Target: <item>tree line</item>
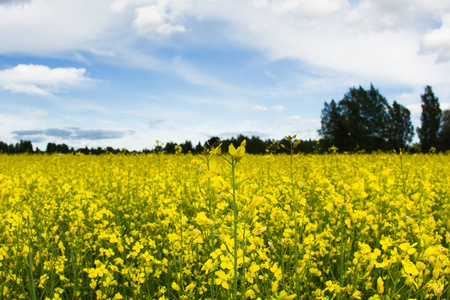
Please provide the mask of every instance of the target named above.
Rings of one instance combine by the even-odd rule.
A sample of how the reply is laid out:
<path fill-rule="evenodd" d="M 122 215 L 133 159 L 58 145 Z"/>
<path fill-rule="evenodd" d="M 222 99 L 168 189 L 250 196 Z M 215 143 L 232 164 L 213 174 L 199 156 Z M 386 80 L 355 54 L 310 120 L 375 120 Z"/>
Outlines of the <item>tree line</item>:
<path fill-rule="evenodd" d="M 424 92 L 421 96 L 422 103 L 421 126 L 416 128 L 420 144 L 410 145 L 414 134 L 414 128 L 411 121 L 411 113 L 407 108 L 395 101 L 391 106 L 383 95 L 371 84 L 370 89 L 366 90 L 362 87 L 350 89 L 338 103 L 333 98 L 329 103 L 325 102 L 321 117 L 321 127 L 318 132 L 320 140 L 303 140 L 294 151 L 304 153 L 326 153 L 330 148 L 335 147 L 341 152 L 351 152 L 362 151 L 366 152 L 400 150 L 414 152 L 446 151 L 450 150 L 450 110 L 441 111 L 438 98 L 434 95 L 431 86 L 426 86 Z M 280 140 L 269 139 L 263 140 L 256 136 L 248 137 L 244 135 L 234 137 L 220 141 L 219 137 L 214 137 L 203 143 L 199 142 L 195 147 L 189 139 L 180 144 L 170 142 L 163 144 L 158 141 L 153 149 L 144 149 L 140 151 L 133 151 L 132 153 L 150 153 L 154 152 L 171 154 L 180 153 L 187 153 L 198 154 L 211 147 L 220 145 L 225 153 L 231 143 L 238 145 L 245 139 L 247 141 L 246 150 L 249 154 L 279 153 L 284 151 L 283 147 L 289 146 L 289 142 L 285 138 Z M 63 154 L 78 153 L 99 155 L 105 153 L 130 153 L 127 149 L 115 149 L 111 147 L 83 148 L 75 149 L 65 144 L 48 143 L 45 150 L 33 149 L 31 141 L 25 141 L 21 140 L 18 144 L 8 144 L 0 141 L 0 153 L 14 154 L 19 153 L 59 153 Z"/>
<path fill-rule="evenodd" d="M 438 98 L 434 95 L 431 86 L 425 86 L 425 94 L 421 95 L 422 103 L 421 126 L 416 128 L 420 143 L 412 148 L 410 144 L 414 135 L 414 128 L 411 122 L 411 114 L 408 109 L 395 101 L 390 105 L 384 96 L 371 84 L 370 89 L 366 90 L 361 87 L 357 88 L 351 88 L 338 103 L 333 99 L 329 103 L 325 102 L 321 117 L 321 128 L 319 132 L 321 145 L 326 148 L 334 146 L 341 151 L 358 151 L 362 150 L 369 152 L 379 150 L 383 151 L 398 150 L 420 151 L 426 153 L 430 151 L 443 151 L 450 150 L 450 110 L 441 111 Z"/>
<path fill-rule="evenodd" d="M 189 139 L 183 143 L 179 144 L 173 142 L 163 143 L 157 142 L 153 149 L 144 149 L 140 151 L 129 151 L 126 149 L 116 149 L 112 147 L 100 148 L 102 147 L 92 148 L 87 147 L 75 149 L 65 144 L 48 143 L 45 151 L 38 148 L 34 151 L 31 141 L 20 141 L 20 143 L 9 145 L 0 141 L 0 153 L 16 154 L 21 153 L 44 153 L 51 154 L 55 153 L 66 154 L 73 154 L 80 153 L 97 155 L 107 153 L 117 154 L 118 153 L 160 153 L 171 154 L 180 153 L 185 154 L 190 153 L 195 154 L 199 154 L 212 147 L 216 147 L 220 146 L 223 152 L 226 152 L 230 144 L 238 145 L 244 140 L 246 140 L 246 152 L 250 154 L 281 153 L 282 149 L 289 146 L 289 142 L 286 138 L 279 140 L 269 139 L 263 140 L 256 136 L 248 137 L 244 135 L 238 135 L 237 137 L 221 140 L 217 137 L 213 137 L 203 143 L 199 142 L 195 147 Z M 321 153 L 319 141 L 310 139 L 302 141 L 296 149 L 296 152 L 309 153 Z"/>

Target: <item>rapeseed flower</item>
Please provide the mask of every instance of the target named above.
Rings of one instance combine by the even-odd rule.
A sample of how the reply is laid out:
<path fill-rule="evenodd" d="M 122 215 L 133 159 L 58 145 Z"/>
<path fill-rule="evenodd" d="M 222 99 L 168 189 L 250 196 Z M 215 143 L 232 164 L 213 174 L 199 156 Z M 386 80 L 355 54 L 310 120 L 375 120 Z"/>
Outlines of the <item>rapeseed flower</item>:
<path fill-rule="evenodd" d="M 215 280 L 215 284 L 217 285 L 221 285 L 223 288 L 228 289 L 230 288 L 228 281 L 230 280 L 230 276 L 225 273 L 224 271 L 220 270 L 218 271 L 216 271 L 215 274 L 217 278 Z"/>
<path fill-rule="evenodd" d="M 174 289 L 176 291 L 180 291 L 180 287 L 179 286 L 176 282 L 172 282 L 171 286 L 173 290 Z"/>
<path fill-rule="evenodd" d="M 236 162 L 239 162 L 245 154 L 245 152 L 246 140 L 245 140 L 241 142 L 240 146 L 236 149 L 233 144 L 230 144 L 229 149 L 229 154 L 233 157 Z"/>
<path fill-rule="evenodd" d="M 212 185 L 212 187 L 216 192 L 217 193 L 221 194 L 220 193 L 228 191 L 231 189 L 231 185 L 221 177 L 220 176 L 216 176 L 211 179 Z"/>
<path fill-rule="evenodd" d="M 297 296 L 296 294 L 288 295 L 288 293 L 284 290 L 280 292 L 276 298 L 278 300 L 290 300 L 295 299 L 296 295 Z"/>
<path fill-rule="evenodd" d="M 448 202 L 450 165 L 448 155 L 403 154 L 401 158 L 390 154 L 314 155 L 293 154 L 292 172 L 282 155 L 245 155 L 245 162 L 234 168 L 235 194 L 232 190 L 233 177 L 228 163 L 244 162 L 235 148 L 237 158 L 205 156 L 156 154 L 142 155 L 26 155 L 0 155 L 0 228 L 2 235 L 0 242 L 0 277 L 5 279 L 0 291 L 1 299 L 26 299 L 35 294 L 37 298 L 53 298 L 52 290 L 61 298 L 146 299 L 168 299 L 179 295 L 180 299 L 224 299 L 234 292 L 234 278 L 238 281 L 237 297 L 251 299 L 266 299 L 297 295 L 320 299 L 345 298 L 381 300 L 385 295 L 395 293 L 400 300 L 414 294 L 415 299 L 448 298 L 450 292 L 447 288 L 450 260 L 447 246 L 450 239 L 447 220 L 450 210 Z M 236 239 L 234 235 L 234 214 L 229 213 L 235 204 L 237 213 Z M 292 201 L 292 186 L 295 190 L 296 218 Z M 298 249 L 298 261 L 294 264 L 295 250 Z M 179 287 L 178 291 L 172 288 L 172 282 Z M 234 260 L 238 271 L 234 277 Z M 258 176 L 254 176 L 255 167 L 259 169 Z M 295 220 L 299 226 L 295 235 Z"/>
<path fill-rule="evenodd" d="M 378 293 L 383 294 L 384 292 L 384 282 L 382 278 L 383 277 L 378 277 L 377 282 L 377 289 Z"/>
<path fill-rule="evenodd" d="M 208 218 L 204 212 L 199 212 L 196 217 L 195 220 L 198 225 L 204 226 L 214 226 L 214 221 Z"/>

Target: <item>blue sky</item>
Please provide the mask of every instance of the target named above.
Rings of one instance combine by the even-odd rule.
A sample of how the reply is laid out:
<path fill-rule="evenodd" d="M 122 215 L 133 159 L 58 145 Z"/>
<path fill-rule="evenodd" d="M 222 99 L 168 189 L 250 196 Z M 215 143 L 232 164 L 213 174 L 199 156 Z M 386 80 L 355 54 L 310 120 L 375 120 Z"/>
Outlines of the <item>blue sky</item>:
<path fill-rule="evenodd" d="M 111 147 L 135 150 L 154 147 L 156 140 L 179 143 L 189 140 L 202 143 L 212 136 L 227 138 L 241 134 L 279 139 L 288 134 L 297 134 L 302 139 L 317 139 L 321 112 L 325 101 L 340 100 L 352 86 L 369 88 L 371 82 L 391 103 L 395 100 L 410 109 L 415 127 L 420 125 L 421 97 L 425 85 L 431 85 L 443 109 L 450 108 L 450 2 L 446 0 L 125 0 L 0 0 L 0 140 L 12 144 L 24 138 L 44 150 L 48 142 L 67 144 L 74 147 Z"/>

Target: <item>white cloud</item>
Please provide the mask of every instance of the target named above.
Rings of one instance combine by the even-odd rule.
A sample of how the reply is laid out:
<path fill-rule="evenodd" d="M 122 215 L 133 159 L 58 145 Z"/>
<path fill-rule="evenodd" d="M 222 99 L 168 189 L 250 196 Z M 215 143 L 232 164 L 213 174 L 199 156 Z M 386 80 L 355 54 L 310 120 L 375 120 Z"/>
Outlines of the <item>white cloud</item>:
<path fill-rule="evenodd" d="M 19 53 L 47 55 L 60 54 L 65 51 L 69 52 L 79 50 L 96 51 L 111 49 L 111 42 L 114 42 L 114 49 L 119 48 L 119 40 L 115 37 L 121 37 L 122 43 L 127 40 L 127 36 L 123 35 L 125 26 L 119 26 L 127 18 L 127 14 L 119 15 L 108 9 L 110 0 L 99 0 L 95 1 L 85 0 L 74 1 L 68 0 L 34 0 L 17 5 L 0 6 L 0 49 L 0 53 Z"/>
<path fill-rule="evenodd" d="M 417 100 L 417 95 L 413 93 L 409 93 L 405 92 L 403 93 L 399 96 L 399 100 L 401 100 L 403 102 L 409 102 Z"/>
<path fill-rule="evenodd" d="M 334 72 L 340 76 L 349 76 L 363 82 L 374 82 L 378 84 L 405 85 L 443 84 L 450 75 L 450 68 L 435 65 L 432 57 L 418 55 L 423 34 L 433 29 L 435 23 L 445 12 L 450 10 L 450 2 L 441 0 L 427 6 L 428 1 L 404 1 L 364 0 L 353 6 L 346 1 L 336 1 L 337 5 L 328 11 L 328 1 L 281 1 L 271 1 L 266 7 L 261 2 L 258 8 L 244 1 L 215 1 L 213 6 L 202 6 L 200 12 L 214 20 L 221 20 L 228 25 L 225 37 L 235 44 L 247 46 L 265 54 L 272 61 L 287 59 L 302 62 L 313 70 L 323 70 L 329 73 Z M 323 13 L 322 17 L 310 7 L 317 5 L 317 11 Z M 235 11 L 246 11 L 246 14 L 236 14 Z M 278 5 L 279 9 L 274 13 L 273 8 Z"/>
<path fill-rule="evenodd" d="M 421 50 L 425 53 L 437 53 L 437 62 L 445 62 L 450 60 L 450 14 L 446 14 L 443 18 L 442 26 L 438 29 L 433 30 L 425 35 L 422 40 L 422 46 Z"/>
<path fill-rule="evenodd" d="M 0 54 L 61 57 L 96 66 L 100 55 L 103 64 L 131 68 L 138 68 L 154 72 L 171 73 L 191 84 L 208 88 L 195 94 L 205 99 L 193 99 L 192 103 L 203 102 L 208 105 L 197 104 L 198 109 L 224 109 L 237 113 L 251 110 L 281 112 L 282 105 L 253 107 L 253 103 L 282 103 L 271 100 L 284 99 L 282 104 L 289 103 L 289 111 L 297 105 L 305 117 L 314 118 L 313 114 L 305 111 L 319 102 L 328 101 L 332 98 L 339 100 L 350 86 L 362 84 L 366 88 L 371 81 L 377 87 L 396 87 L 395 97 L 386 96 L 391 101 L 396 98 L 406 105 L 411 105 L 420 100 L 420 93 L 425 85 L 432 85 L 441 99 L 448 99 L 450 71 L 446 63 L 435 64 L 436 58 L 441 62 L 449 60 L 450 1 L 446 0 L 318 0 L 314 1 L 296 0 L 101 0 L 34 0 L 16 5 L 0 5 Z M 29 74 L 16 75 L 16 79 L 0 78 L 0 89 L 36 95 L 48 95 L 73 88 L 90 81 L 84 69 L 62 68 L 64 74 L 58 75 L 49 68 L 36 75 L 37 68 L 30 67 Z M 244 66 L 230 66 L 239 68 L 237 74 L 254 70 L 263 71 L 265 87 L 256 86 L 253 91 L 245 90 L 247 82 L 238 80 L 237 88 L 224 81 L 221 68 L 215 68 L 215 53 L 224 53 L 231 49 L 253 56 Z M 292 116 L 276 123 L 272 132 L 294 133 L 299 130 L 307 130 L 313 138 L 321 121 Z M 210 132 L 221 132 L 220 121 L 211 116 L 216 127 Z M 192 99 L 192 94 L 180 87 L 179 91 L 167 94 L 178 93 Z M 203 123 L 196 128 L 190 127 L 183 132 L 205 130 Z M 140 107 L 126 107 L 145 116 L 145 110 Z M 0 70 L 1 77 L 8 70 L 18 72 L 17 67 Z M 255 114 L 256 118 L 266 119 L 267 114 Z M 421 109 L 419 104 L 413 113 L 419 116 Z M 243 128 L 240 123 L 232 130 L 237 132 Z M 260 130 L 255 124 L 245 130 Z M 299 100 L 294 106 L 287 98 Z M 126 137 L 138 140 L 143 136 Z"/>
<path fill-rule="evenodd" d="M 124 10 L 127 6 L 132 5 L 142 5 L 149 4 L 149 0 L 115 0 L 109 7 L 109 9 L 115 12 L 120 12 Z"/>
<path fill-rule="evenodd" d="M 2 89 L 17 93 L 24 93 L 32 95 L 46 96 L 56 92 L 61 92 L 68 88 L 78 87 L 85 84 L 94 81 L 85 75 L 86 71 L 84 68 L 54 68 L 52 69 L 47 66 L 41 65 L 25 65 L 21 64 L 9 69 L 0 70 L 0 86 Z"/>
<path fill-rule="evenodd" d="M 422 112 L 422 110 L 421 103 L 415 103 L 406 106 L 409 111 L 411 112 L 411 116 L 416 117 L 420 117 Z"/>
<path fill-rule="evenodd" d="M 252 5 L 256 7 L 256 8 L 260 8 L 265 7 L 268 5 L 269 1 L 267 0 L 252 0 Z"/>
<path fill-rule="evenodd" d="M 271 108 L 275 109 L 273 110 L 277 112 L 282 112 L 284 110 L 284 106 L 282 105 L 275 105 Z"/>
<path fill-rule="evenodd" d="M 29 109 L 25 111 L 20 115 L 22 115 L 26 117 L 44 117 L 48 115 L 48 112 L 41 109 L 37 109 L 33 110 L 34 109 Z"/>
<path fill-rule="evenodd" d="M 193 65 L 179 56 L 177 56 L 170 62 L 168 62 L 170 70 L 177 74 L 179 77 L 184 79 L 188 82 L 196 84 L 214 87 L 218 89 L 234 89 L 233 87 L 223 82 L 218 78 L 212 75 L 206 74 L 199 70 Z"/>
<path fill-rule="evenodd" d="M 258 105 L 254 105 L 252 109 L 252 111 L 257 112 L 267 112 L 268 110 L 268 108 L 264 106 Z"/>
<path fill-rule="evenodd" d="M 303 0 L 273 0 L 271 5 L 271 9 L 275 14 L 279 14 L 294 13 L 294 14 L 310 18 L 313 17 L 320 17 L 329 15 L 343 7 L 348 5 L 346 0 L 317 0 L 313 1 Z"/>
<path fill-rule="evenodd" d="M 183 1 L 170 1 L 166 0 L 164 1 L 156 1 L 156 3 L 151 5 L 137 7 L 135 11 L 136 17 L 133 24 L 137 29 L 139 34 L 144 35 L 154 32 L 164 35 L 168 35 L 179 32 L 180 33 L 186 32 L 186 28 L 182 25 L 177 23 L 181 19 L 183 12 L 186 8 Z"/>
<path fill-rule="evenodd" d="M 295 125 L 299 127 L 311 127 L 318 128 L 320 125 L 320 119 L 306 119 L 301 116 L 297 115 L 292 115 L 294 116 L 288 116 L 278 120 L 272 121 L 276 124 L 280 124 Z"/>
<path fill-rule="evenodd" d="M 320 127 L 320 119 L 303 118 L 302 116 L 298 115 L 290 115 L 292 116 L 287 116 L 283 118 L 270 121 L 271 128 L 278 128 L 278 131 L 282 132 L 286 135 L 287 134 L 297 134 L 302 139 L 318 139 L 317 131 Z"/>
<path fill-rule="evenodd" d="M 85 0 L 35 0 L 17 5 L 0 6 L 0 53 L 21 53 L 47 55 L 65 55 L 83 62 L 88 62 L 81 53 L 85 52 L 103 56 L 109 55 L 114 59 L 120 57 L 124 61 L 133 63 L 138 60 L 131 55 L 136 52 L 136 42 L 142 36 L 148 37 L 149 49 L 158 49 L 159 42 L 172 49 L 185 46 L 167 42 L 172 34 L 184 32 L 190 36 L 181 42 L 192 48 L 210 46 L 211 37 L 224 45 L 231 43 L 255 49 L 272 60 L 291 59 L 303 62 L 308 65 L 350 75 L 363 81 L 371 81 L 406 84 L 442 84 L 442 78 L 450 77 L 449 68 L 434 66 L 432 57 L 418 56 L 421 39 L 423 53 L 436 53 L 440 62 L 450 59 L 448 35 L 450 2 L 446 0 L 361 0 L 352 5 L 348 0 L 254 0 L 250 1 L 234 0 L 207 1 L 203 0 L 99 0 L 95 1 Z M 203 84 L 209 76 L 202 73 L 203 79 L 196 81 L 201 70 L 192 76 L 167 59 L 159 59 L 141 52 L 145 64 L 158 71 L 165 62 L 170 64 L 165 68 L 188 80 L 194 76 L 193 84 Z M 206 29 L 200 35 L 197 30 L 203 23 L 207 26 L 212 22 L 216 25 Z M 443 19 L 441 28 L 435 28 L 435 22 Z M 197 24 L 191 28 L 190 24 Z"/>
<path fill-rule="evenodd" d="M 422 113 L 422 103 L 416 103 L 405 106 L 410 110 L 411 113 L 411 116 L 416 118 L 420 118 Z M 440 107 L 441 110 L 443 111 L 447 109 L 450 109 L 450 102 L 441 102 L 443 103 L 439 103 Z M 420 125 L 419 123 L 418 125 Z"/>

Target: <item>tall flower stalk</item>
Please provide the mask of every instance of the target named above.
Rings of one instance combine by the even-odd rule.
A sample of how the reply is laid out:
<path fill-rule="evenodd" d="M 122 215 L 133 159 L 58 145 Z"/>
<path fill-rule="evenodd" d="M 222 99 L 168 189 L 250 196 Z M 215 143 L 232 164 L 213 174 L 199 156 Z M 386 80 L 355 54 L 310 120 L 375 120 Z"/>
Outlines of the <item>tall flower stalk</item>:
<path fill-rule="evenodd" d="M 231 144 L 229 147 L 229 154 L 231 155 L 232 179 L 232 186 L 233 208 L 233 213 L 234 217 L 233 222 L 234 254 L 234 270 L 233 293 L 233 300 L 237 300 L 237 294 L 238 286 L 237 288 L 238 272 L 238 242 L 237 238 L 238 216 L 237 202 L 236 191 L 236 178 L 235 173 L 236 165 L 241 159 L 245 153 L 245 148 L 246 142 L 245 139 L 237 149 Z"/>
<path fill-rule="evenodd" d="M 299 294 L 298 284 L 299 280 L 298 275 L 299 277 L 298 266 L 298 252 L 299 232 L 297 216 L 298 214 L 298 210 L 296 198 L 296 191 L 294 177 L 294 151 L 300 142 L 299 140 L 295 141 L 296 135 L 290 136 L 290 135 L 285 137 L 289 143 L 289 149 L 286 149 L 289 151 L 290 155 L 289 167 L 290 171 L 291 195 L 292 199 L 292 206 L 294 222 L 294 254 L 295 288 L 296 294 Z"/>

